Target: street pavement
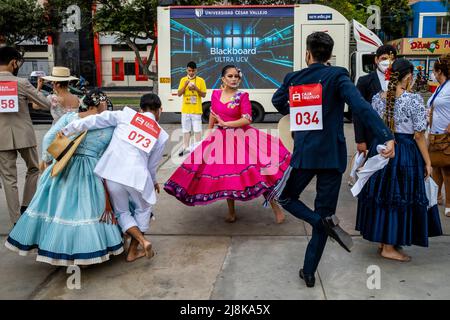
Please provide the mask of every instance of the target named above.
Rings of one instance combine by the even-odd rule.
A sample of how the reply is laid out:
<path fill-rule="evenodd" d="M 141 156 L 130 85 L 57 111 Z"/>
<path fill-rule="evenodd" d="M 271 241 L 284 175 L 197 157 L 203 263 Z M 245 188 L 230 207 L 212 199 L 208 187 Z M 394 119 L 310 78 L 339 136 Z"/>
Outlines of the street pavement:
<path fill-rule="evenodd" d="M 150 260 L 144 258 L 128 264 L 123 254 L 101 264 L 81 269 L 81 289 L 75 289 L 67 284 L 71 275 L 66 268 L 53 266 L 35 261 L 35 255 L 20 256 L 0 245 L 0 299 L 204 299 L 233 300 L 248 299 L 253 300 L 268 299 L 305 300 L 348 299 L 352 300 L 385 299 L 450 299 L 450 218 L 446 218 L 440 206 L 441 219 L 445 235 L 431 239 L 429 248 L 405 247 L 405 252 L 413 257 L 411 262 L 404 263 L 383 259 L 377 254 L 377 245 L 362 239 L 354 229 L 356 216 L 356 201 L 349 191 L 347 172 L 343 178 L 337 212 L 344 229 L 352 234 L 355 245 L 350 254 L 333 242 L 328 242 L 316 275 L 316 286 L 308 289 L 298 275 L 298 270 L 302 265 L 305 251 L 312 229 L 286 212 L 286 221 L 281 225 L 276 224 L 271 210 L 262 207 L 263 198 L 237 204 L 237 221 L 233 225 L 223 221 L 227 210 L 226 202 L 222 201 L 199 207 L 186 207 L 162 190 L 154 211 L 156 217 L 146 238 L 152 241 L 157 254 Z M 158 180 L 161 184 L 165 182 L 177 166 L 178 140 L 170 140 L 158 171 Z M 9 220 L 4 193 L 0 190 L 0 242 L 4 242 L 12 226 Z M 178 115 L 164 116 L 163 127 L 176 138 L 180 125 L 176 123 Z M 345 124 L 349 160 L 355 150 L 352 124 Z M 310 206 L 314 204 L 315 186 L 313 182 L 304 192 L 302 199 Z M 22 191 L 26 167 L 21 158 L 18 162 L 19 190 Z M 35 125 L 35 132 L 40 143 L 49 125 Z M 276 123 L 255 124 L 260 129 L 276 129 Z"/>

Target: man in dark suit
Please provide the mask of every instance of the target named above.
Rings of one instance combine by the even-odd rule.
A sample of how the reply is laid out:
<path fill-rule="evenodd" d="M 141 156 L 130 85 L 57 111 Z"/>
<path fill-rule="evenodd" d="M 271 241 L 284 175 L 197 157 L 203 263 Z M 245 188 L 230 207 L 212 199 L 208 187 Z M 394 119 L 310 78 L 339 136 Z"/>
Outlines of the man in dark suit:
<path fill-rule="evenodd" d="M 282 85 L 273 96 L 272 103 L 281 114 L 286 114 L 294 112 L 292 107 L 299 97 L 289 93 L 290 89 L 295 90 L 303 87 L 313 86 L 322 88 L 321 107 L 321 113 L 314 119 L 316 127 L 312 130 L 303 127 L 300 131 L 294 131 L 294 148 L 291 161 L 291 170 L 284 189 L 279 199 L 279 203 L 294 216 L 307 222 L 313 226 L 312 236 L 306 251 L 304 265 L 299 274 L 308 287 L 313 287 L 315 282 L 314 275 L 329 235 L 349 252 L 352 244 L 351 238 L 344 230 L 339 227 L 335 214 L 342 176 L 346 168 L 347 153 L 343 127 L 343 121 L 344 103 L 348 104 L 355 114 L 365 119 L 365 123 L 381 141 L 386 142 L 387 149 L 382 154 L 386 157 L 394 157 L 394 143 L 392 134 L 375 111 L 371 107 L 361 96 L 351 81 L 347 69 L 340 67 L 327 66 L 326 62 L 330 59 L 334 44 L 332 39 L 326 32 L 315 32 L 307 37 L 306 61 L 308 68 L 290 73 L 286 76 Z M 317 176 L 317 192 L 314 211 L 299 200 L 299 196 L 315 176 Z M 309 98 L 317 98 L 317 93 L 310 96 L 308 92 L 299 94 L 305 100 Z M 303 115 L 303 120 L 309 117 Z"/>
<path fill-rule="evenodd" d="M 397 53 L 395 48 L 390 45 L 382 45 L 377 49 L 375 59 L 376 70 L 371 72 L 367 75 L 363 76 L 359 78 L 356 86 L 365 100 L 371 104 L 373 96 L 382 90 L 387 91 L 387 84 L 385 80 L 385 72 L 389 66 L 391 54 L 393 59 L 396 59 Z M 373 134 L 364 124 L 364 120 L 357 116 L 353 116 L 354 129 L 355 133 L 355 139 L 357 146 L 357 150 L 360 152 L 366 152 L 370 147 L 371 142 L 373 139 Z"/>

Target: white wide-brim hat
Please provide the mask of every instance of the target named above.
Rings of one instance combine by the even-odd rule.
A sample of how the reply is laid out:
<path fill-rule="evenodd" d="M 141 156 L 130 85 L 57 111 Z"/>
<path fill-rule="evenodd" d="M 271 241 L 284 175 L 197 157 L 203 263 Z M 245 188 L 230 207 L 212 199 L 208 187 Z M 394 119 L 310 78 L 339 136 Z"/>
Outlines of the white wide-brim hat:
<path fill-rule="evenodd" d="M 60 82 L 67 81 L 77 80 L 79 79 L 70 75 L 70 69 L 65 67 L 54 67 L 53 66 L 51 75 L 42 77 L 42 79 L 50 81 Z"/>

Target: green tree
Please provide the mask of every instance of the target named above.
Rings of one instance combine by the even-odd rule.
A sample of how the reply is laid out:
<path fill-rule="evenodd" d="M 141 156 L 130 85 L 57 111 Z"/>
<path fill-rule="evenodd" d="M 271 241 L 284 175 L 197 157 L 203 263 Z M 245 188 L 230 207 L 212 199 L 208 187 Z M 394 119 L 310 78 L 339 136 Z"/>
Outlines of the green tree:
<path fill-rule="evenodd" d="M 53 1 L 50 0 L 42 6 L 35 0 L 0 0 L 0 38 L 9 45 L 18 45 L 25 41 L 36 39 L 42 40 L 47 36 L 55 33 L 60 28 L 64 15 L 60 10 L 50 9 Z"/>
<path fill-rule="evenodd" d="M 411 18 L 412 12 L 407 0 L 383 0 L 381 5 L 382 19 L 381 18 L 382 28 L 383 32 L 387 35 L 385 40 L 390 40 L 404 37 L 406 36 L 407 26 L 408 23 Z"/>
<path fill-rule="evenodd" d="M 339 12 L 346 17 L 349 21 L 354 19 L 363 24 L 365 24 L 367 20 L 371 14 L 366 12 L 369 5 L 376 5 L 381 6 L 381 0 L 351 0 L 347 1 L 333 0 L 317 0 L 313 3 L 325 5 L 333 8 Z"/>
<path fill-rule="evenodd" d="M 94 30 L 101 33 L 114 34 L 118 40 L 127 44 L 134 52 L 139 64 L 143 71 L 151 80 L 157 80 L 157 74 L 149 69 L 151 63 L 153 58 L 157 42 L 156 28 L 157 18 L 157 8 L 159 1 L 155 0 L 97 0 L 99 5 L 94 18 Z M 138 40 L 152 40 L 153 42 L 145 63 L 143 58 L 140 54 Z M 213 3 L 213 1 L 180 0 L 175 2 L 179 5 L 196 5 Z"/>
<path fill-rule="evenodd" d="M 354 19 L 363 24 L 365 24 L 370 14 L 365 11 L 368 5 L 376 5 L 380 7 L 381 11 L 381 26 L 383 33 L 388 39 L 392 39 L 404 37 L 406 34 L 407 24 L 411 17 L 411 10 L 408 3 L 408 0 L 350 0 L 346 1 L 334 0 L 316 0 L 315 3 L 327 5 L 335 9 L 341 13 L 349 20 Z"/>

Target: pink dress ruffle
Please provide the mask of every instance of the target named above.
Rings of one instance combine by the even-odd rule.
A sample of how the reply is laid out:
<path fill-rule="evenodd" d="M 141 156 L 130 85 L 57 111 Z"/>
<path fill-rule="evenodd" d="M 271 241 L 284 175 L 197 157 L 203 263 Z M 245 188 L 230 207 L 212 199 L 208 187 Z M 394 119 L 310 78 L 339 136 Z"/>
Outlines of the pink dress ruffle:
<path fill-rule="evenodd" d="M 284 173 L 289 167 L 291 155 L 278 138 L 248 125 L 240 128 L 218 128 L 196 148 L 173 174 L 165 184 L 163 189 L 188 206 L 203 205 L 222 199 L 231 199 L 245 201 L 253 199 L 262 195 L 267 196 L 282 178 Z M 251 116 L 251 104 L 247 93 L 239 92 L 234 100 L 225 104 L 220 101 L 221 90 L 214 90 L 212 97 L 212 110 L 225 121 L 237 120 L 246 115 Z"/>

